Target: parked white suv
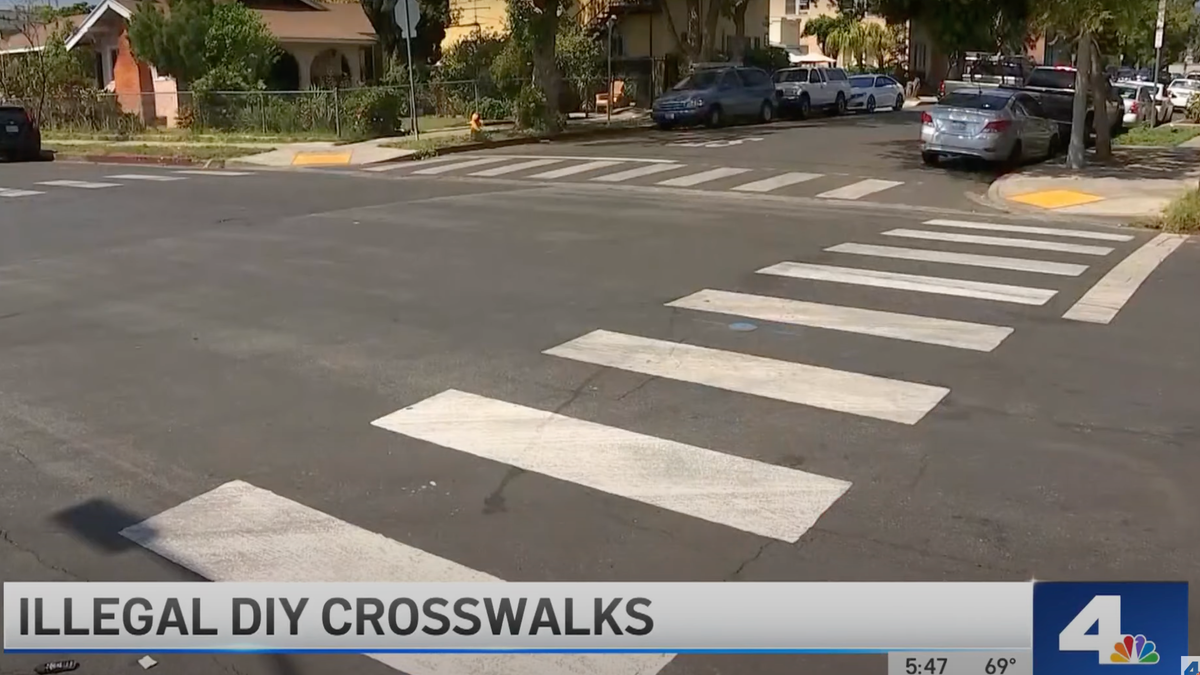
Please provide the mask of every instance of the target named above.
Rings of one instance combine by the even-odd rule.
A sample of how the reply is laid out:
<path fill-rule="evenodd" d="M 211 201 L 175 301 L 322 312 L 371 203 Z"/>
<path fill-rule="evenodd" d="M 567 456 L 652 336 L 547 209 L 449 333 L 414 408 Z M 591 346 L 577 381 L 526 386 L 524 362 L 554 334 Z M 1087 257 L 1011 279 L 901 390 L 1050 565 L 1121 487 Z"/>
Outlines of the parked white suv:
<path fill-rule="evenodd" d="M 839 68 L 813 67 L 800 67 L 780 70 L 774 74 L 779 110 L 781 114 L 793 114 L 805 118 L 813 108 L 827 109 L 839 114 L 845 113 L 851 94 L 851 86 L 846 72 Z"/>

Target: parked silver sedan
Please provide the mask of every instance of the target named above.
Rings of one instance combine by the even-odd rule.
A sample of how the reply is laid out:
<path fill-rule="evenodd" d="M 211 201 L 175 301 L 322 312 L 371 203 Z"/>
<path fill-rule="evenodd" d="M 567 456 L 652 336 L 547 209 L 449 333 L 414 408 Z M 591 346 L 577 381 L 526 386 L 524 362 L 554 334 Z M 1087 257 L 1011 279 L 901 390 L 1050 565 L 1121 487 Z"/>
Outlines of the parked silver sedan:
<path fill-rule="evenodd" d="M 922 160 L 929 165 L 935 165 L 944 157 L 970 157 L 1019 165 L 1024 160 L 1048 158 L 1056 155 L 1061 147 L 1058 124 L 1047 118 L 1038 101 L 1028 94 L 1017 90 L 1000 88 L 959 91 L 949 94 L 930 110 L 922 113 L 921 141 Z"/>

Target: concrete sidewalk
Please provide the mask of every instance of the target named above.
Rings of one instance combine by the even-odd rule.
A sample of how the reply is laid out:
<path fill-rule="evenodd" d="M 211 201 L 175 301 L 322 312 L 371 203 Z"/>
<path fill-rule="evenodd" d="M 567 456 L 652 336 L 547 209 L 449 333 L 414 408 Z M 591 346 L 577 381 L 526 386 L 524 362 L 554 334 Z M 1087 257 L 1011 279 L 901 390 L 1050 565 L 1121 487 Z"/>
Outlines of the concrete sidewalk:
<path fill-rule="evenodd" d="M 1156 217 L 1168 203 L 1188 191 L 1200 187 L 1200 148 L 1127 148 L 1114 148 L 1113 162 L 1099 165 L 1089 156 L 1089 165 L 1079 172 L 1070 171 L 1062 158 L 1003 176 L 991 185 L 987 196 L 996 206 L 1009 211 L 1101 216 L 1116 218 Z"/>

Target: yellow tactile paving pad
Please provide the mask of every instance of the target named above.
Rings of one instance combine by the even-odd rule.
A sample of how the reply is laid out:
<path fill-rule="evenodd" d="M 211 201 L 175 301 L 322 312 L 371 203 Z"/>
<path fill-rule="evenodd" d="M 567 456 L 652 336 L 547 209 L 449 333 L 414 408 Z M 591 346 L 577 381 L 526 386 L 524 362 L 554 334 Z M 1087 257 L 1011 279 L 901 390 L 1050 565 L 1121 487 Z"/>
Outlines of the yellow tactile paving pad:
<path fill-rule="evenodd" d="M 1018 195 L 1009 197 L 1010 200 L 1047 209 L 1055 209 L 1081 205 L 1103 200 L 1104 198 L 1096 195 L 1069 190 L 1047 190 Z"/>
<path fill-rule="evenodd" d="M 352 155 L 351 151 L 345 151 L 341 152 L 297 152 L 293 159 L 292 165 L 300 166 L 311 165 L 346 165 L 350 163 Z"/>

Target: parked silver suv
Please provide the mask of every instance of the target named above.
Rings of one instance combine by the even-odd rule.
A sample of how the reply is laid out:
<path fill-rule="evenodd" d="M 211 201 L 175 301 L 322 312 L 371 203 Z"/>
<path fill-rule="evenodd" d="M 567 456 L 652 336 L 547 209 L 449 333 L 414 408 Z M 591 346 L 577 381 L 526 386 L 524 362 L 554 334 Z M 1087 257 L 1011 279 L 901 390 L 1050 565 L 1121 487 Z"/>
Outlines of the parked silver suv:
<path fill-rule="evenodd" d="M 845 113 L 851 94 L 851 86 L 846 72 L 840 68 L 814 67 L 799 67 L 779 70 L 774 75 L 779 111 L 781 115 L 788 114 L 796 115 L 802 118 L 806 117 L 813 108 L 828 109 L 839 115 Z"/>

